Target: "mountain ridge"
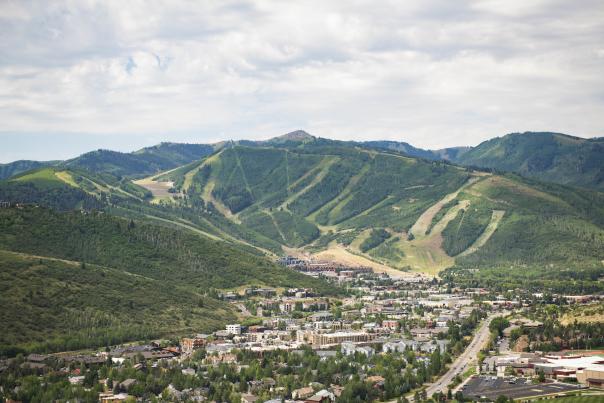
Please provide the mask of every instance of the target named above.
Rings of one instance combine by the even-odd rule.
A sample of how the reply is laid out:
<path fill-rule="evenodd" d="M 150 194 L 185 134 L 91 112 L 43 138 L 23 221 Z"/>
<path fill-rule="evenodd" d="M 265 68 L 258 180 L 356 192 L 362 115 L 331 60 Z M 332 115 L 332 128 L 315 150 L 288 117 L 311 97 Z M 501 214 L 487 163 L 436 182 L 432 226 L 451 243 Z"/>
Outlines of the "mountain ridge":
<path fill-rule="evenodd" d="M 265 140 L 247 140 L 225 141 L 212 144 L 163 142 L 157 145 L 143 148 L 129 153 L 122 153 L 109 150 L 95 150 L 66 161 L 51 161 L 43 162 L 22 160 L 0 165 L 0 181 L 25 171 L 46 166 L 60 166 L 80 168 L 93 172 L 100 171 L 119 177 L 141 177 L 171 169 L 196 161 L 225 147 L 236 145 L 255 147 L 294 147 L 315 142 L 329 142 L 356 145 L 361 147 L 394 151 L 413 157 L 431 160 L 445 160 L 459 165 L 513 172 L 529 177 L 551 182 L 585 187 L 600 190 L 604 190 L 604 161 L 599 157 L 604 151 L 604 138 L 593 137 L 587 139 L 560 133 L 540 132 L 511 133 L 504 136 L 491 138 L 474 147 L 462 146 L 431 150 L 419 148 L 403 141 L 383 140 L 361 141 L 341 141 L 326 139 L 314 136 L 303 130 L 297 130 Z M 551 161 L 553 165 L 542 167 L 544 161 Z M 494 149 L 502 149 L 499 154 Z"/>

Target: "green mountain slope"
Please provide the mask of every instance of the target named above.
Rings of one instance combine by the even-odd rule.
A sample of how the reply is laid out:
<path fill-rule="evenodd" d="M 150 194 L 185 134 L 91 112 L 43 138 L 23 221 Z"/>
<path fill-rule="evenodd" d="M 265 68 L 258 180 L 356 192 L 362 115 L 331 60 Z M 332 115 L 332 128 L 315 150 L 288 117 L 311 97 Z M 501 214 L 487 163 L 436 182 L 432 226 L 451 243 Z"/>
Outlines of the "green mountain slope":
<path fill-rule="evenodd" d="M 602 193 L 576 190 L 562 186 L 531 182 L 512 176 L 491 176 L 460 193 L 459 198 L 469 200 L 469 207 L 455 220 L 451 221 L 443 232 L 445 250 L 456 257 L 454 266 L 446 273 L 469 285 L 487 285 L 505 290 L 521 285 L 539 290 L 553 290 L 571 292 L 589 292 L 602 290 L 604 286 L 598 279 L 604 274 L 604 197 Z M 480 236 L 486 232 L 490 234 L 488 242 L 481 242 Z"/>
<path fill-rule="evenodd" d="M 127 176 L 143 176 L 179 166 L 201 158 L 213 152 L 214 148 L 209 145 L 193 144 L 162 143 L 156 146 L 145 148 L 133 153 L 124 153 L 107 150 L 99 150 L 86 153 L 74 159 L 61 163 L 63 167 L 74 169 L 83 169 L 93 173 L 107 173 L 118 177 Z"/>
<path fill-rule="evenodd" d="M 32 202 L 57 208 L 45 196 L 71 193 L 78 203 L 70 203 L 64 208 L 90 208 L 91 204 L 111 214 L 139 220 L 152 220 L 155 225 L 203 236 L 256 255 L 280 255 L 286 253 L 311 253 L 316 258 L 369 266 L 382 270 L 412 271 L 436 274 L 445 269 L 512 271 L 522 267 L 537 271 L 551 268 L 553 278 L 567 269 L 579 277 L 603 273 L 604 248 L 599 244 L 604 226 L 604 201 L 601 193 L 542 182 L 510 174 L 497 174 L 453 165 L 444 161 L 413 158 L 392 150 L 355 143 L 316 138 L 304 132 L 295 132 L 263 142 L 230 142 L 217 145 L 213 154 L 134 182 L 105 172 L 93 174 L 86 170 L 56 168 L 27 172 L 0 185 L 0 199 Z M 30 198 L 20 200 L 17 186 L 39 189 Z M 45 186 L 50 179 L 62 187 Z"/>
<path fill-rule="evenodd" d="M 215 211 L 234 225 L 251 230 L 285 247 L 313 253 L 318 258 L 326 258 L 435 274 L 449 267 L 551 267 L 558 272 L 564 266 L 583 273 L 594 271 L 603 273 L 604 248 L 600 244 L 604 223 L 604 210 L 588 206 L 604 206 L 601 193 L 537 182 L 517 176 L 499 175 L 465 169 L 442 162 L 411 158 L 388 150 L 361 147 L 357 144 L 320 139 L 305 139 L 268 146 L 228 144 L 211 156 L 200 161 L 166 173 L 161 179 L 173 181 L 181 196 L 171 202 L 174 207 L 186 210 L 200 204 Z"/>
<path fill-rule="evenodd" d="M 584 139 L 556 133 L 534 133 L 529 132 L 511 134 L 486 141 L 457 157 L 452 160 L 464 165 L 516 172 L 524 176 L 545 181 L 589 188 L 604 190 L 604 138 Z"/>
<path fill-rule="evenodd" d="M 91 344 L 103 344 L 110 335 L 127 339 L 165 334 L 180 334 L 213 329 L 236 317 L 226 303 L 212 299 L 208 294 L 212 288 L 229 289 L 251 284 L 278 287 L 309 287 L 328 294 L 335 292 L 326 283 L 275 265 L 267 259 L 234 248 L 221 241 L 214 241 L 188 230 L 157 225 L 144 221 L 132 221 L 101 212 L 84 213 L 77 211 L 60 213 L 40 207 L 0 208 L 0 250 L 26 254 L 23 258 L 10 254 L 0 254 L 3 263 L 0 267 L 4 299 L 18 299 L 23 311 L 32 314 L 25 320 L 13 310 L 1 310 L 4 327 L 1 343 L 19 344 L 27 340 L 41 342 L 48 337 L 57 337 L 58 341 L 50 342 L 49 348 L 62 348 L 68 345 L 86 345 L 84 337 L 90 337 Z M 71 326 L 69 321 L 75 318 L 81 321 Z M 85 267 L 80 267 L 74 262 L 85 262 Z M 52 316 L 58 317 L 55 322 L 49 323 Z"/>
<path fill-rule="evenodd" d="M 14 176 L 8 180 L 0 181 L 0 201 L 19 203 L 33 203 L 59 210 L 83 209 L 102 209 L 108 204 L 120 204 L 129 200 L 134 201 L 141 201 L 151 196 L 147 190 L 134 184 L 128 180 L 118 178 L 110 174 L 93 174 L 83 169 L 70 169 L 54 166 L 28 171 Z"/>
<path fill-rule="evenodd" d="M 124 176 L 142 176 L 177 167 L 199 159 L 214 152 L 215 146 L 203 144 L 192 144 L 163 142 L 155 146 L 147 147 L 131 153 L 125 153 L 108 150 L 98 150 L 89 152 L 75 158 L 64 161 L 36 161 L 22 160 L 0 165 L 0 181 L 28 171 L 45 167 L 59 167 L 64 169 L 83 170 L 93 174 L 107 174 L 112 175 L 120 179 Z"/>
<path fill-rule="evenodd" d="M 26 160 L 20 160 L 5 164 L 0 164 L 0 180 L 3 180 L 26 171 L 43 167 L 50 166 L 57 164 L 60 161 L 45 161 L 45 162 Z"/>

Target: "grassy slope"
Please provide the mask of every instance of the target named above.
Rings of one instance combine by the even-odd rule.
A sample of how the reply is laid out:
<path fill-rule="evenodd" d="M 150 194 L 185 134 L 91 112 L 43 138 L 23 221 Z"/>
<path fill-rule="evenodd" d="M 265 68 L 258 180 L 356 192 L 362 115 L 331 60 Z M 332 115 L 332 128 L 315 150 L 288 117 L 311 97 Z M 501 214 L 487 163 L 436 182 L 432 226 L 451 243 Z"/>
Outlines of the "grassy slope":
<path fill-rule="evenodd" d="M 13 176 L 27 171 L 57 164 L 59 161 L 43 161 L 45 162 L 26 160 L 19 160 L 13 162 L 4 164 L 0 164 L 0 180 L 4 180 L 9 178 Z"/>

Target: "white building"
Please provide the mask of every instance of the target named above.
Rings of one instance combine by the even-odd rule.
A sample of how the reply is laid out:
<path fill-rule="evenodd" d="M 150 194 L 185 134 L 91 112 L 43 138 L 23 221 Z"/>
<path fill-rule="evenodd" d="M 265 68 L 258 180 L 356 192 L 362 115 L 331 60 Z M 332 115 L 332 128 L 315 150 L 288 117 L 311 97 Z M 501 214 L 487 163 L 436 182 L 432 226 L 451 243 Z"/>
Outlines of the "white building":
<path fill-rule="evenodd" d="M 236 335 L 240 335 L 241 333 L 241 325 L 239 324 L 230 324 L 226 326 L 226 331 L 231 334 Z"/>

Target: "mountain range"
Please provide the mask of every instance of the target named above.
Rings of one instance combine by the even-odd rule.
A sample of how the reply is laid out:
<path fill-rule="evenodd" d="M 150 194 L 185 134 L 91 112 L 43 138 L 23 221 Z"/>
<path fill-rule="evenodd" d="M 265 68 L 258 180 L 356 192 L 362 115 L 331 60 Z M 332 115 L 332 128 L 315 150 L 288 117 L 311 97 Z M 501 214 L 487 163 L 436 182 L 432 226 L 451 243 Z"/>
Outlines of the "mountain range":
<path fill-rule="evenodd" d="M 556 183 L 599 190 L 604 190 L 604 137 L 587 139 L 558 133 L 544 132 L 513 133 L 488 140 L 474 147 L 463 146 L 432 150 L 417 148 L 406 142 L 394 141 L 377 141 L 349 142 L 362 147 L 395 151 L 408 156 L 430 160 L 444 160 L 460 165 L 481 168 L 486 168 L 504 172 L 514 172 L 530 178 Z M 223 142 L 212 144 L 163 143 L 130 153 L 124 153 L 107 150 L 100 150 L 89 152 L 71 160 L 46 162 L 22 160 L 0 165 L 0 181 L 25 171 L 45 166 L 61 166 L 79 168 L 122 176 L 139 176 L 173 168 L 183 165 L 208 155 L 228 144 L 235 144 L 253 147 L 262 146 L 285 146 L 292 143 L 313 141 L 317 139 L 302 130 L 298 130 L 266 141 L 251 141 Z"/>
<path fill-rule="evenodd" d="M 210 290 L 235 290 L 252 285 L 312 288 L 324 294 L 341 292 L 323 282 L 274 265 L 274 258 L 287 254 L 365 266 L 397 276 L 436 275 L 458 286 L 486 286 L 503 290 L 517 288 L 571 292 L 589 292 L 603 290 L 604 264 L 604 194 L 600 192 L 602 169 L 601 139 L 586 140 L 552 133 L 511 134 L 473 147 L 430 151 L 395 142 L 347 142 L 318 138 L 299 130 L 267 141 L 232 141 L 209 145 L 163 143 L 131 153 L 98 150 L 67 161 L 4 165 L 2 171 L 12 175 L 0 183 L 0 256 L 3 262 L 1 302 L 31 313 L 31 323 L 25 325 L 4 311 L 0 321 L 16 325 L 0 339 L 0 345 L 15 346 L 31 339 L 47 350 L 70 343 L 79 347 L 87 337 L 100 345 L 107 343 L 108 331 L 115 323 L 106 319 L 111 312 L 130 321 L 119 333 L 123 340 L 214 328 L 238 317 L 236 311 Z M 136 291 L 116 299 L 110 283 L 131 281 Z M 87 281 L 99 281 L 99 296 L 90 299 Z M 38 326 L 39 322 L 50 323 L 50 311 L 57 319 L 52 326 Z M 26 279 L 40 286 L 30 294 Z M 153 318 L 153 333 L 142 325 Z M 147 298 L 148 293 L 160 293 L 157 301 Z"/>

